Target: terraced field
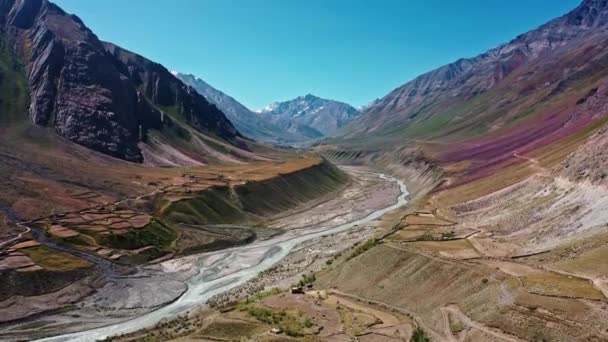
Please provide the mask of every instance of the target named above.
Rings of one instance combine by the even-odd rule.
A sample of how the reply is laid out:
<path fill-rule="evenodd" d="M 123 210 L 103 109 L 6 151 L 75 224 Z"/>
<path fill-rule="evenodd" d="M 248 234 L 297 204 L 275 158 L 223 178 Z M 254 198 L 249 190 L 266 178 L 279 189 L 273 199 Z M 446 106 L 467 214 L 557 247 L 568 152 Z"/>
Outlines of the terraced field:
<path fill-rule="evenodd" d="M 273 227 L 284 227 L 287 233 L 263 240 L 259 240 L 247 246 L 166 261 L 161 264 L 164 270 L 168 270 L 173 278 L 190 275 L 188 290 L 174 302 L 148 314 L 107 327 L 59 337 L 57 339 L 101 338 L 110 334 L 130 333 L 116 340 L 138 338 L 151 333 L 157 336 L 170 336 L 191 335 L 196 337 L 213 336 L 225 338 L 234 332 L 229 327 L 236 323 L 235 330 L 245 333 L 268 335 L 266 328 L 260 328 L 260 323 L 274 322 L 297 336 L 319 333 L 318 325 L 297 309 L 277 308 L 273 309 L 263 306 L 249 306 L 242 311 L 218 317 L 206 310 L 200 312 L 196 310 L 165 323 L 162 318 L 173 317 L 182 314 L 208 300 L 215 307 L 230 306 L 259 290 L 259 286 L 283 284 L 322 267 L 355 242 L 359 242 L 374 232 L 378 224 L 377 220 L 385 213 L 402 207 L 406 202 L 405 197 L 407 193 L 403 184 L 396 186 L 396 180 L 363 171 L 351 171 L 352 184 L 337 196 L 290 213 L 290 217 L 279 217 L 271 223 Z M 151 330 L 132 332 L 144 326 L 155 327 Z M 251 317 L 243 316 L 244 311 L 259 320 L 257 324 Z M 206 271 L 199 274 L 201 267 Z"/>
<path fill-rule="evenodd" d="M 0 310 L 5 320 L 22 319 L 29 315 L 60 308 L 82 300 L 94 289 L 120 287 L 129 282 L 128 277 L 148 262 L 166 260 L 175 256 L 216 250 L 249 243 L 258 238 L 265 238 L 282 232 L 275 228 L 265 228 L 265 222 L 274 215 L 335 193 L 349 183 L 348 176 L 318 157 L 310 156 L 278 162 L 208 167 L 204 169 L 188 168 L 171 171 L 172 177 L 164 180 L 167 184 L 158 183 L 152 192 L 114 201 L 102 202 L 79 210 L 60 213 L 16 224 L 23 233 L 19 235 L 10 235 L 4 240 L 0 254 L 0 266 L 4 285 L 0 289 Z M 262 202 L 251 194 L 260 183 L 269 187 Z M 15 305 L 23 305 L 22 301 L 13 299 L 17 293 L 32 297 L 22 310 L 15 309 Z M 100 198 L 88 192 L 77 195 L 81 199 Z M 69 288 L 74 295 L 66 297 L 63 291 Z M 311 181 L 322 186 L 309 187 Z M 68 301 L 55 301 L 62 296 Z M 174 292 L 168 291 L 168 296 L 175 296 Z"/>

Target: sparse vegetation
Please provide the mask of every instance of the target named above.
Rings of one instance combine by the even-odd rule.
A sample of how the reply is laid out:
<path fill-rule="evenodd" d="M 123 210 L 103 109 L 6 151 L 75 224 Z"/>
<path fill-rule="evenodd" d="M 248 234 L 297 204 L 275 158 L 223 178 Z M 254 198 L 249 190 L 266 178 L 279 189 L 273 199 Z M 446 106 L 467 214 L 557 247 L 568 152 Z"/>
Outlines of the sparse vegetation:
<path fill-rule="evenodd" d="M 465 329 L 465 325 L 461 322 L 460 321 L 456 321 L 454 322 L 450 322 L 449 328 L 452 333 L 456 333 L 456 334 L 461 332 Z"/>
<path fill-rule="evenodd" d="M 440 236 L 435 235 L 429 232 L 425 232 L 423 235 L 417 237 L 415 241 L 438 241 L 453 240 L 455 236 L 455 234 L 452 230 L 448 232 L 442 232 Z"/>
<path fill-rule="evenodd" d="M 354 251 L 347 257 L 346 261 L 350 260 L 362 254 L 381 243 L 382 242 L 378 239 L 373 238 L 366 241 L 366 242 L 361 245 L 356 247 Z"/>
<path fill-rule="evenodd" d="M 2 40 L 0 43 L 0 123 L 7 124 L 26 120 L 27 116 L 28 90 L 23 65 L 17 60 L 7 44 Z"/>
<path fill-rule="evenodd" d="M 244 308 L 248 305 L 259 301 L 262 299 L 275 295 L 280 294 L 284 292 L 284 290 L 276 287 L 266 291 L 262 291 L 258 292 L 253 295 L 248 297 L 236 305 L 241 309 Z"/>
<path fill-rule="evenodd" d="M 96 244 L 94 239 L 91 237 L 84 234 L 80 234 L 72 237 L 62 238 L 57 239 L 59 240 L 66 243 L 82 246 L 91 246 Z"/>
<path fill-rule="evenodd" d="M 441 234 L 441 238 L 442 240 L 446 240 L 453 239 L 455 237 L 455 233 L 452 231 L 448 231 L 450 232 L 444 232 Z"/>
<path fill-rule="evenodd" d="M 41 266 L 50 271 L 69 271 L 77 269 L 87 268 L 93 265 L 84 260 L 67 253 L 56 250 L 53 250 L 43 246 L 38 246 L 24 249 L 21 251 L 31 258 L 33 262 Z"/>
<path fill-rule="evenodd" d="M 296 314 L 282 310 L 277 311 L 269 308 L 253 304 L 249 304 L 240 308 L 240 310 L 246 312 L 259 321 L 280 329 L 289 336 L 294 337 L 300 337 L 306 335 L 306 330 L 311 328 L 315 325 L 310 319 L 304 318 L 298 313 Z"/>
<path fill-rule="evenodd" d="M 363 328 L 358 325 L 354 324 L 352 314 L 347 308 L 342 305 L 337 305 L 336 310 L 340 317 L 340 321 L 346 333 L 350 335 L 355 335 L 363 333 Z"/>
<path fill-rule="evenodd" d="M 170 222 L 176 222 L 196 225 L 201 224 L 214 224 L 250 222 L 255 220 L 262 216 L 271 215 L 288 210 L 308 201 L 341 188 L 348 182 L 348 176 L 329 163 L 321 163 L 315 158 L 307 158 L 302 161 L 301 169 L 293 169 L 294 164 L 288 164 L 271 170 L 272 174 L 282 176 L 268 179 L 264 177 L 258 182 L 252 182 L 231 188 L 226 186 L 214 186 L 202 191 L 196 192 L 195 197 L 186 198 L 166 205 L 158 205 L 162 210 L 161 217 Z M 250 175 L 258 178 L 262 175 Z"/>
<path fill-rule="evenodd" d="M 298 283 L 298 285 L 303 287 L 304 286 L 311 284 L 312 284 L 316 281 L 316 277 L 314 273 L 310 273 L 312 274 L 304 274 L 303 273 L 302 278 Z"/>
<path fill-rule="evenodd" d="M 534 293 L 538 293 L 548 295 L 553 295 L 570 297 L 575 298 L 585 298 L 595 300 L 601 300 L 605 299 L 602 293 L 596 288 L 586 279 L 559 274 L 557 273 L 547 272 L 545 273 L 528 275 L 521 278 L 526 289 Z"/>
<path fill-rule="evenodd" d="M 159 220 L 153 219 L 146 227 L 139 229 L 131 229 L 125 233 L 117 234 L 111 231 L 107 234 L 101 235 L 98 236 L 98 241 L 101 245 L 105 245 L 110 247 L 122 249 L 135 249 L 151 245 L 163 250 L 170 248 L 171 244 L 177 237 L 177 233 L 171 228 Z"/>
<path fill-rule="evenodd" d="M 174 123 L 171 125 L 167 125 L 163 127 L 163 133 L 169 137 L 173 139 L 178 140 L 190 141 L 192 138 L 192 136 L 190 132 L 179 124 Z"/>
<path fill-rule="evenodd" d="M 427 232 L 424 233 L 424 234 L 416 238 L 416 241 L 434 241 L 436 240 L 434 236 L 431 234 Z"/>
<path fill-rule="evenodd" d="M 267 330 L 265 329 L 260 329 L 260 325 L 254 322 L 234 321 L 215 321 L 193 335 L 192 337 L 195 338 L 199 337 L 204 338 L 210 337 L 210 336 L 232 341 L 238 341 L 247 340 L 247 338 L 255 334 Z"/>
<path fill-rule="evenodd" d="M 415 331 L 414 331 L 410 340 L 412 342 L 428 342 L 432 341 L 430 339 L 424 331 L 424 330 L 419 327 L 417 327 Z"/>

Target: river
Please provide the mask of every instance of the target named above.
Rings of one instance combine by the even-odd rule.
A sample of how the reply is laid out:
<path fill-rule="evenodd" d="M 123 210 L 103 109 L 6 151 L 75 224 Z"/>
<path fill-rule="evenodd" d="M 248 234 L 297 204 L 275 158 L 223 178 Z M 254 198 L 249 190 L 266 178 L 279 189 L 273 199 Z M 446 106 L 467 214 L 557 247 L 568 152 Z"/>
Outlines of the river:
<path fill-rule="evenodd" d="M 400 193 L 395 203 L 387 207 L 375 211 L 363 218 L 331 228 L 301 231 L 289 231 L 284 234 L 266 240 L 256 241 L 249 245 L 177 259 L 166 262 L 167 267 L 179 267 L 184 264 L 193 264 L 201 271 L 187 281 L 188 289 L 175 301 L 163 307 L 144 315 L 111 325 L 84 331 L 46 338 L 39 341 L 75 341 L 92 342 L 114 336 L 133 332 L 154 326 L 162 320 L 174 318 L 199 307 L 214 295 L 219 294 L 244 283 L 253 278 L 261 272 L 268 269 L 288 255 L 293 248 L 299 244 L 308 240 L 341 232 L 377 219 L 389 212 L 406 205 L 408 193 L 406 186 L 402 181 L 383 174 L 378 174 L 381 178 L 399 183 Z"/>

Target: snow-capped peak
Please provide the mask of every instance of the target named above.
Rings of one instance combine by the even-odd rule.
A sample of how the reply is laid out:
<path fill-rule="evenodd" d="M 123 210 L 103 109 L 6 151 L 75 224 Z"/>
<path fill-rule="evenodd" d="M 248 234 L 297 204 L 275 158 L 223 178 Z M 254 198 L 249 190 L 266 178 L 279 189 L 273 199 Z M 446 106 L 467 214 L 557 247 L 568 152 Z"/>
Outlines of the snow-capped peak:
<path fill-rule="evenodd" d="M 260 113 L 271 112 L 277 108 L 279 104 L 279 102 L 274 102 L 261 109 L 257 110 L 255 110 L 256 113 Z"/>

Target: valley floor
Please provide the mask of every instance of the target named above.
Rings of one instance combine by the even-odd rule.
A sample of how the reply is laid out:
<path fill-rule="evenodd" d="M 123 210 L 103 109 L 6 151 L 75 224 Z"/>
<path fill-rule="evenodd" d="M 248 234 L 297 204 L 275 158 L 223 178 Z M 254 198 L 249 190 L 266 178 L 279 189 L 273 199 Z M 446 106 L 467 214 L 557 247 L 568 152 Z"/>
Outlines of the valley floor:
<path fill-rule="evenodd" d="M 108 326 L 81 334 L 68 335 L 57 340 L 77 340 L 101 338 L 154 326 L 161 321 L 189 312 L 211 298 L 211 303 L 234 301 L 268 286 L 287 285 L 297 280 L 302 273 L 319 270 L 326 262 L 353 244 L 372 235 L 376 221 L 387 209 L 405 204 L 404 193 L 395 205 L 400 189 L 395 181 L 364 170 L 350 168 L 352 180 L 348 187 L 334 196 L 283 214 L 267 225 L 274 230 L 284 231 L 283 234 L 261 238 L 246 246 L 188 256 L 138 268 L 135 274 L 114 279 L 71 309 L 32 321 L 5 326 L 0 334 L 3 339 L 47 336 L 103 326 Z"/>
<path fill-rule="evenodd" d="M 115 335 L 117 341 L 138 341 L 144 338 L 154 341 L 232 341 L 247 337 L 262 341 L 318 340 L 325 341 L 404 341 L 416 333 L 426 335 L 433 341 L 608 341 L 608 277 L 605 248 L 607 241 L 604 188 L 567 180 L 533 157 L 517 155 L 525 163 L 519 167 L 530 175 L 499 190 L 487 191 L 489 178 L 458 187 L 427 194 L 431 187 L 424 177 L 407 177 L 412 186 L 411 205 L 405 207 L 405 189 L 392 179 L 359 167 L 341 167 L 351 175 L 352 182 L 342 191 L 280 214 L 265 224 L 269 231 L 283 231 L 280 235 L 263 236 L 249 245 L 183 257 L 144 267 L 121 283 L 109 284 L 70 312 L 55 314 L 38 321 L 7 326 L 0 337 L 7 338 L 64 333 L 103 326 L 92 331 L 48 339 L 52 341 L 92 339 Z M 302 286 L 302 293 L 289 293 L 293 285 Z"/>
<path fill-rule="evenodd" d="M 608 277 L 606 253 L 608 240 L 605 189 L 601 186 L 569 180 L 552 170 L 551 165 L 529 156 L 517 156 L 525 163 L 518 170 L 529 175 L 498 190 L 486 190 L 510 173 L 508 169 L 494 178 L 483 179 L 455 188 L 435 192 L 427 195 L 414 193 L 412 205 L 384 215 L 366 237 L 374 237 L 326 260 L 305 262 L 317 267 L 296 268 L 299 272 L 289 273 L 291 267 L 306 259 L 300 258 L 261 275 L 245 289 L 266 290 L 239 302 L 234 302 L 250 291 L 234 291 L 214 298 L 217 311 L 210 311 L 160 327 L 143 335 L 162 341 L 169 340 L 217 340 L 234 341 L 246 335 L 260 341 L 398 341 L 409 340 L 417 331 L 435 341 L 608 341 Z M 334 240 L 327 238 L 317 243 L 302 248 L 329 250 Z M 289 287 L 299 282 L 304 288 L 304 294 L 289 293 Z M 335 239 L 347 239 L 343 233 Z M 124 341 L 132 341 L 135 336 L 129 336 Z M 276 285 L 284 290 L 271 290 Z"/>

